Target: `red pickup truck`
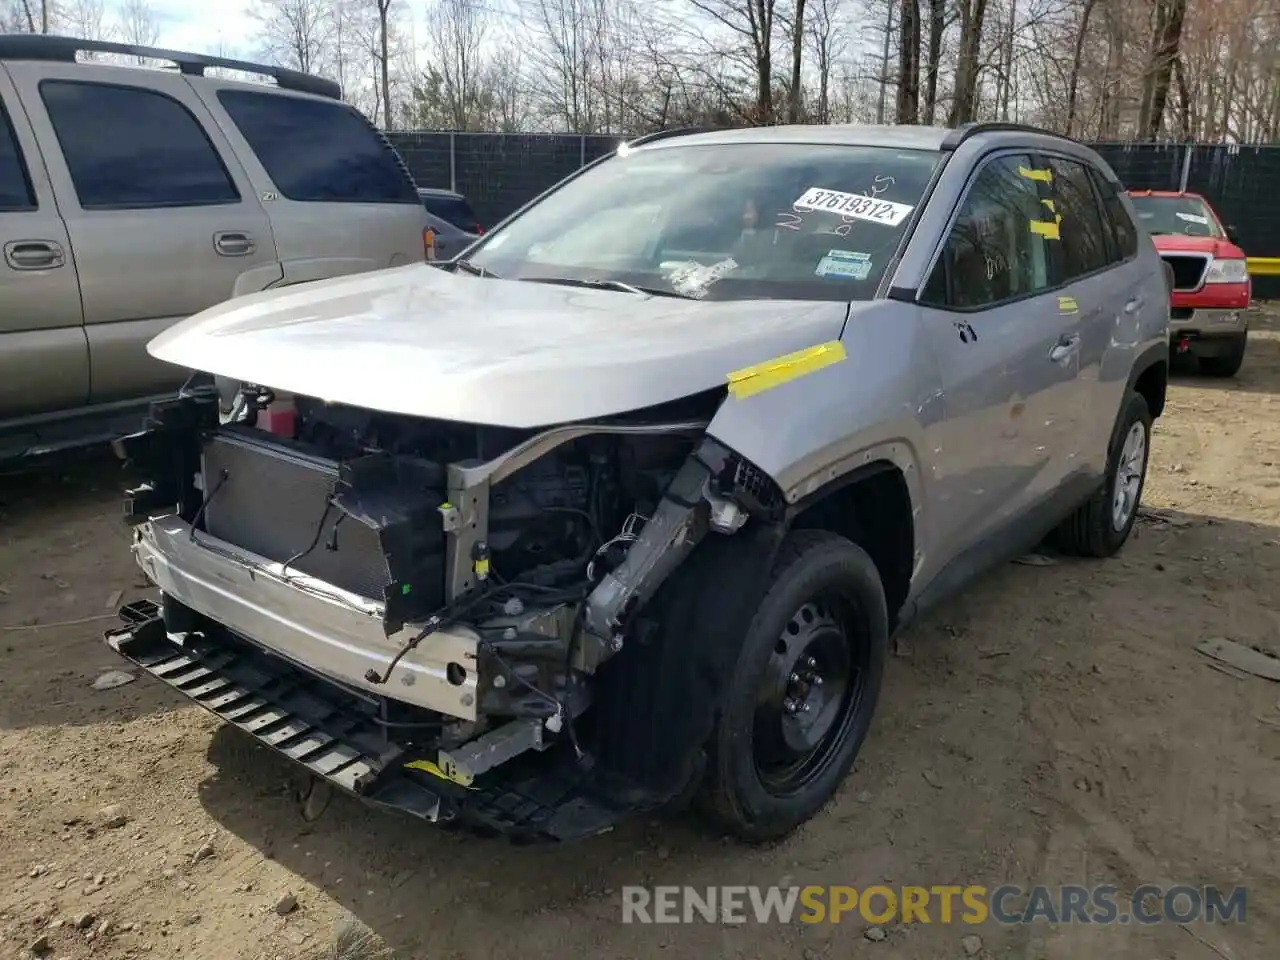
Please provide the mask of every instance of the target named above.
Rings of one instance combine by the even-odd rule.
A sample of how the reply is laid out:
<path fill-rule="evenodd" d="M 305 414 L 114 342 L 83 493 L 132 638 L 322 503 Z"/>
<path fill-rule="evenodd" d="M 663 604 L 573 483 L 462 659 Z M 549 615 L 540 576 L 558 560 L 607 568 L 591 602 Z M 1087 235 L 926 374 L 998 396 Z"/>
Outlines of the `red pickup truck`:
<path fill-rule="evenodd" d="M 1251 298 L 1251 285 L 1245 254 L 1238 244 L 1233 228 L 1222 223 L 1205 198 L 1191 192 L 1128 191 L 1138 217 L 1151 235 L 1160 255 L 1172 268 L 1174 280 L 1171 302 L 1171 346 L 1174 352 L 1196 358 L 1201 372 L 1212 376 L 1231 377 L 1240 369 L 1246 350 L 1248 309 Z"/>

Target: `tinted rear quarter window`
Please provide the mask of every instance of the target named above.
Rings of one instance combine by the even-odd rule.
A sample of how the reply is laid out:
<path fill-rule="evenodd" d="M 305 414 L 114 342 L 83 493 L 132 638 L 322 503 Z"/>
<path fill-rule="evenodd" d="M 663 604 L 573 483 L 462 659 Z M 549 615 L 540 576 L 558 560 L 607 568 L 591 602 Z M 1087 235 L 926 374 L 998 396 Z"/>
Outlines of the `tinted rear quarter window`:
<path fill-rule="evenodd" d="M 4 105 L 0 102 L 0 210 L 12 212 L 34 209 L 36 205 L 28 174 L 17 138 Z"/>
<path fill-rule="evenodd" d="M 1118 193 L 1118 188 L 1104 177 L 1098 170 L 1090 169 L 1096 190 L 1102 198 L 1104 221 L 1104 225 L 1110 232 L 1113 242 L 1112 252 L 1114 261 L 1126 260 L 1135 255 L 1138 249 L 1137 230 Z"/>
<path fill-rule="evenodd" d="M 425 208 L 434 215 L 440 217 L 459 229 L 470 232 L 474 232 L 478 223 L 474 213 L 468 202 L 463 198 L 438 195 L 427 195 L 422 198 Z"/>
<path fill-rule="evenodd" d="M 363 116 L 344 104 L 271 93 L 223 89 L 217 97 L 254 152 L 281 195 L 291 200 L 307 202 L 419 203 L 416 188 L 392 149 Z"/>
<path fill-rule="evenodd" d="M 1062 217 L 1059 227 L 1064 274 L 1063 280 L 1068 281 L 1104 268 L 1109 262 L 1108 249 L 1099 200 L 1095 194 L 1086 166 L 1079 162 L 1051 156 L 1047 161 L 1053 173 L 1053 193 L 1058 213 Z"/>
<path fill-rule="evenodd" d="M 140 87 L 75 81 L 47 80 L 40 83 L 40 93 L 66 161 L 81 207 L 87 210 L 198 206 L 239 202 L 240 196 L 224 165 L 201 125 L 186 107 L 166 94 Z"/>

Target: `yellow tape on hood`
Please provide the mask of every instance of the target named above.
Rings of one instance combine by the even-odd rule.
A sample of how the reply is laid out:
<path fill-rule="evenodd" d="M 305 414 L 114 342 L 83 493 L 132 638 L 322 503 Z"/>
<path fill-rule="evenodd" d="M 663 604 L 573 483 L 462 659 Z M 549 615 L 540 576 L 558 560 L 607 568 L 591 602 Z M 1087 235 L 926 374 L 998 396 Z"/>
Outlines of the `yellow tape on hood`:
<path fill-rule="evenodd" d="M 844 360 L 847 355 L 843 342 L 831 341 L 766 361 L 728 374 L 730 394 L 739 399 L 749 397 Z"/>

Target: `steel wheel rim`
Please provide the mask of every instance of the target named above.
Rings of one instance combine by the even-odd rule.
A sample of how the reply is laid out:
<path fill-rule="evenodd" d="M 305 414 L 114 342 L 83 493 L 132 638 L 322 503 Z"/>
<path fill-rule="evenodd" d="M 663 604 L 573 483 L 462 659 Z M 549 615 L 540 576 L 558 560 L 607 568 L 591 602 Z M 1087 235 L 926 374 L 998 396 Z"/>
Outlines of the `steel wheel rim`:
<path fill-rule="evenodd" d="M 1112 525 L 1117 532 L 1124 530 L 1136 510 L 1146 463 L 1147 452 L 1146 431 L 1140 420 L 1132 425 L 1126 436 L 1117 461 L 1112 508 Z"/>
<path fill-rule="evenodd" d="M 860 711 L 870 664 L 869 646 L 861 632 L 854 630 L 851 604 L 838 597 L 822 596 L 803 603 L 781 632 L 757 690 L 752 730 L 752 755 L 760 782 L 772 796 L 793 796 L 808 788 L 827 771 L 853 728 Z"/>

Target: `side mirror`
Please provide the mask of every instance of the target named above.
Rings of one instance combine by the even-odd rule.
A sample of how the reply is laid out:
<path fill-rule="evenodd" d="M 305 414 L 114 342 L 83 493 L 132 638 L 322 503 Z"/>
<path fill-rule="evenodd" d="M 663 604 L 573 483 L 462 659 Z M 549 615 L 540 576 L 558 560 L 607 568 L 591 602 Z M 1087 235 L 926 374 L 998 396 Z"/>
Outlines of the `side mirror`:
<path fill-rule="evenodd" d="M 1232 225 L 1225 225 L 1225 235 L 1229 242 L 1237 246 L 1240 245 L 1239 235 L 1236 227 Z"/>

